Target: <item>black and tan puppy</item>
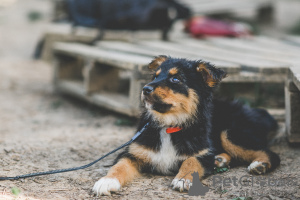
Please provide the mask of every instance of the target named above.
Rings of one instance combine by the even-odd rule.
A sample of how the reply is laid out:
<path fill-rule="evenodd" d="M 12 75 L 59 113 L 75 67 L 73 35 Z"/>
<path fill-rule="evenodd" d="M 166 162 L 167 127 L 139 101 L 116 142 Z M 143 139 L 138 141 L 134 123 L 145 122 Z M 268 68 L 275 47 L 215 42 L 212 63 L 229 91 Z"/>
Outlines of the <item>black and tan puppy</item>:
<path fill-rule="evenodd" d="M 201 178 L 212 173 L 215 165 L 221 167 L 237 161 L 250 164 L 248 168 L 250 173 L 263 174 L 277 167 L 280 162 L 278 155 L 267 149 L 266 133 L 277 128 L 277 122 L 263 109 L 251 109 L 236 102 L 226 102 L 213 100 L 213 89 L 226 75 L 224 71 L 202 61 L 191 61 L 184 59 L 179 59 L 163 56 L 158 56 L 149 65 L 150 69 L 154 70 L 153 80 L 144 87 L 141 96 L 145 106 L 138 128 L 139 130 L 148 122 L 148 128 L 129 146 L 117 158 L 115 164 L 109 171 L 107 175 L 95 183 L 93 190 L 97 195 L 110 195 L 110 192 L 117 191 L 124 185 L 144 172 L 167 175 L 176 175 L 171 184 L 173 189 L 181 191 L 188 190 L 193 178 L 191 174 L 196 171 Z M 184 180 L 184 185 L 180 180 Z"/>

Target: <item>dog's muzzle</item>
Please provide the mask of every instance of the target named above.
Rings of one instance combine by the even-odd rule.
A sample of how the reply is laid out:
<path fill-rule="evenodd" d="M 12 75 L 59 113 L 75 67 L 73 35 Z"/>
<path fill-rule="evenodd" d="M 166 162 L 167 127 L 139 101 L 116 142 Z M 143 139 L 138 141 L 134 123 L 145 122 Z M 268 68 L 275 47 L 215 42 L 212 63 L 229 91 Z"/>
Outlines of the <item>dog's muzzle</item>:
<path fill-rule="evenodd" d="M 154 91 L 154 88 L 151 86 L 147 85 L 145 86 L 144 86 L 143 90 L 143 94 L 146 96 L 150 94 Z"/>

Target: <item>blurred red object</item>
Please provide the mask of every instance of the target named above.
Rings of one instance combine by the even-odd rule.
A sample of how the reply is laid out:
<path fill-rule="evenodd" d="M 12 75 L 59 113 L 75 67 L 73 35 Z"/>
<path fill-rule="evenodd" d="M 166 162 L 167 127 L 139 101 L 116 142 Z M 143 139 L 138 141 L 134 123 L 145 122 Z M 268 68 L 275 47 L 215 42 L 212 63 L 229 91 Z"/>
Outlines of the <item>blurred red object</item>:
<path fill-rule="evenodd" d="M 185 26 L 185 30 L 190 33 L 195 37 L 210 36 L 223 36 L 232 37 L 247 36 L 251 35 L 251 29 L 249 25 L 242 23 L 233 22 L 229 22 L 218 20 L 213 19 L 205 17 L 193 17 L 186 22 Z"/>

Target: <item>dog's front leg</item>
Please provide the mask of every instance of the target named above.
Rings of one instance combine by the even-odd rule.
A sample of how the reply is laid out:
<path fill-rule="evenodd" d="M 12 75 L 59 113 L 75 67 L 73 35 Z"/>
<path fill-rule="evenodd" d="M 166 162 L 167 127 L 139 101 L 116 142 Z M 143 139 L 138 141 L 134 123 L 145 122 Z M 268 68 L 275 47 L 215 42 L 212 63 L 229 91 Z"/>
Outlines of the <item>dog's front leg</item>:
<path fill-rule="evenodd" d="M 212 155 L 204 155 L 206 156 L 196 157 L 191 157 L 185 160 L 182 164 L 177 175 L 176 176 L 173 180 L 171 184 L 174 190 L 180 190 L 178 191 L 182 192 L 185 190 L 189 190 L 190 186 L 193 181 L 193 178 L 192 173 L 196 171 L 199 175 L 200 180 L 204 175 L 212 174 L 211 173 L 213 172 L 214 164 L 214 156 Z"/>
<path fill-rule="evenodd" d="M 115 192 L 121 189 L 122 186 L 129 182 L 136 177 L 140 175 L 138 168 L 138 163 L 135 162 L 128 158 L 122 158 L 111 168 L 106 176 L 101 178 L 100 180 L 96 182 L 93 188 L 93 192 L 98 195 L 111 195 L 111 192 Z"/>

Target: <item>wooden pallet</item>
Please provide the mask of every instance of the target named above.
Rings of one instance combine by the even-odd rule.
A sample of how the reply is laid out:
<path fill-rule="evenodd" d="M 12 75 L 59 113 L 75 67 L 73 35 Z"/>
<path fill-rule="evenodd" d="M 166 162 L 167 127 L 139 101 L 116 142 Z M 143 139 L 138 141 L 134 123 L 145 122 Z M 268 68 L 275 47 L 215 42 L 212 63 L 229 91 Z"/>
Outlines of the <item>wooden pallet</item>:
<path fill-rule="evenodd" d="M 145 83 L 145 80 L 149 80 L 149 73 L 146 69 L 146 66 L 149 61 L 148 57 L 116 52 L 111 52 L 81 44 L 56 43 L 54 47 L 55 55 L 55 64 L 54 83 L 55 87 L 58 91 L 76 96 L 89 102 L 106 108 L 118 112 L 132 116 L 137 116 L 139 113 L 139 92 Z M 129 79 L 129 88 L 124 88 L 122 84 L 127 84 L 126 81 L 122 83 L 122 78 Z"/>
<path fill-rule="evenodd" d="M 147 64 L 152 60 L 153 56 L 162 55 L 169 55 L 175 57 L 182 57 L 190 59 L 202 59 L 210 62 L 220 68 L 226 70 L 229 76 L 223 82 L 261 82 L 284 83 L 290 66 L 299 66 L 300 62 L 300 48 L 291 46 L 278 40 L 274 40 L 263 37 L 255 37 L 246 39 L 212 38 L 208 38 L 204 40 L 198 40 L 185 37 L 175 39 L 171 41 L 149 40 L 140 40 L 133 43 L 121 41 L 101 41 L 95 46 L 91 46 L 75 43 L 55 43 L 54 48 L 54 53 L 56 62 L 54 83 L 57 90 L 74 95 L 87 101 L 106 108 L 131 116 L 137 116 L 139 112 L 140 104 L 139 98 L 141 89 L 150 79 L 150 73 L 147 69 Z"/>
<path fill-rule="evenodd" d="M 300 68 L 295 67 L 291 67 L 289 71 L 289 75 L 287 81 L 286 80 L 285 95 L 286 117 L 286 126 L 287 134 L 289 142 L 294 143 L 300 143 Z"/>

